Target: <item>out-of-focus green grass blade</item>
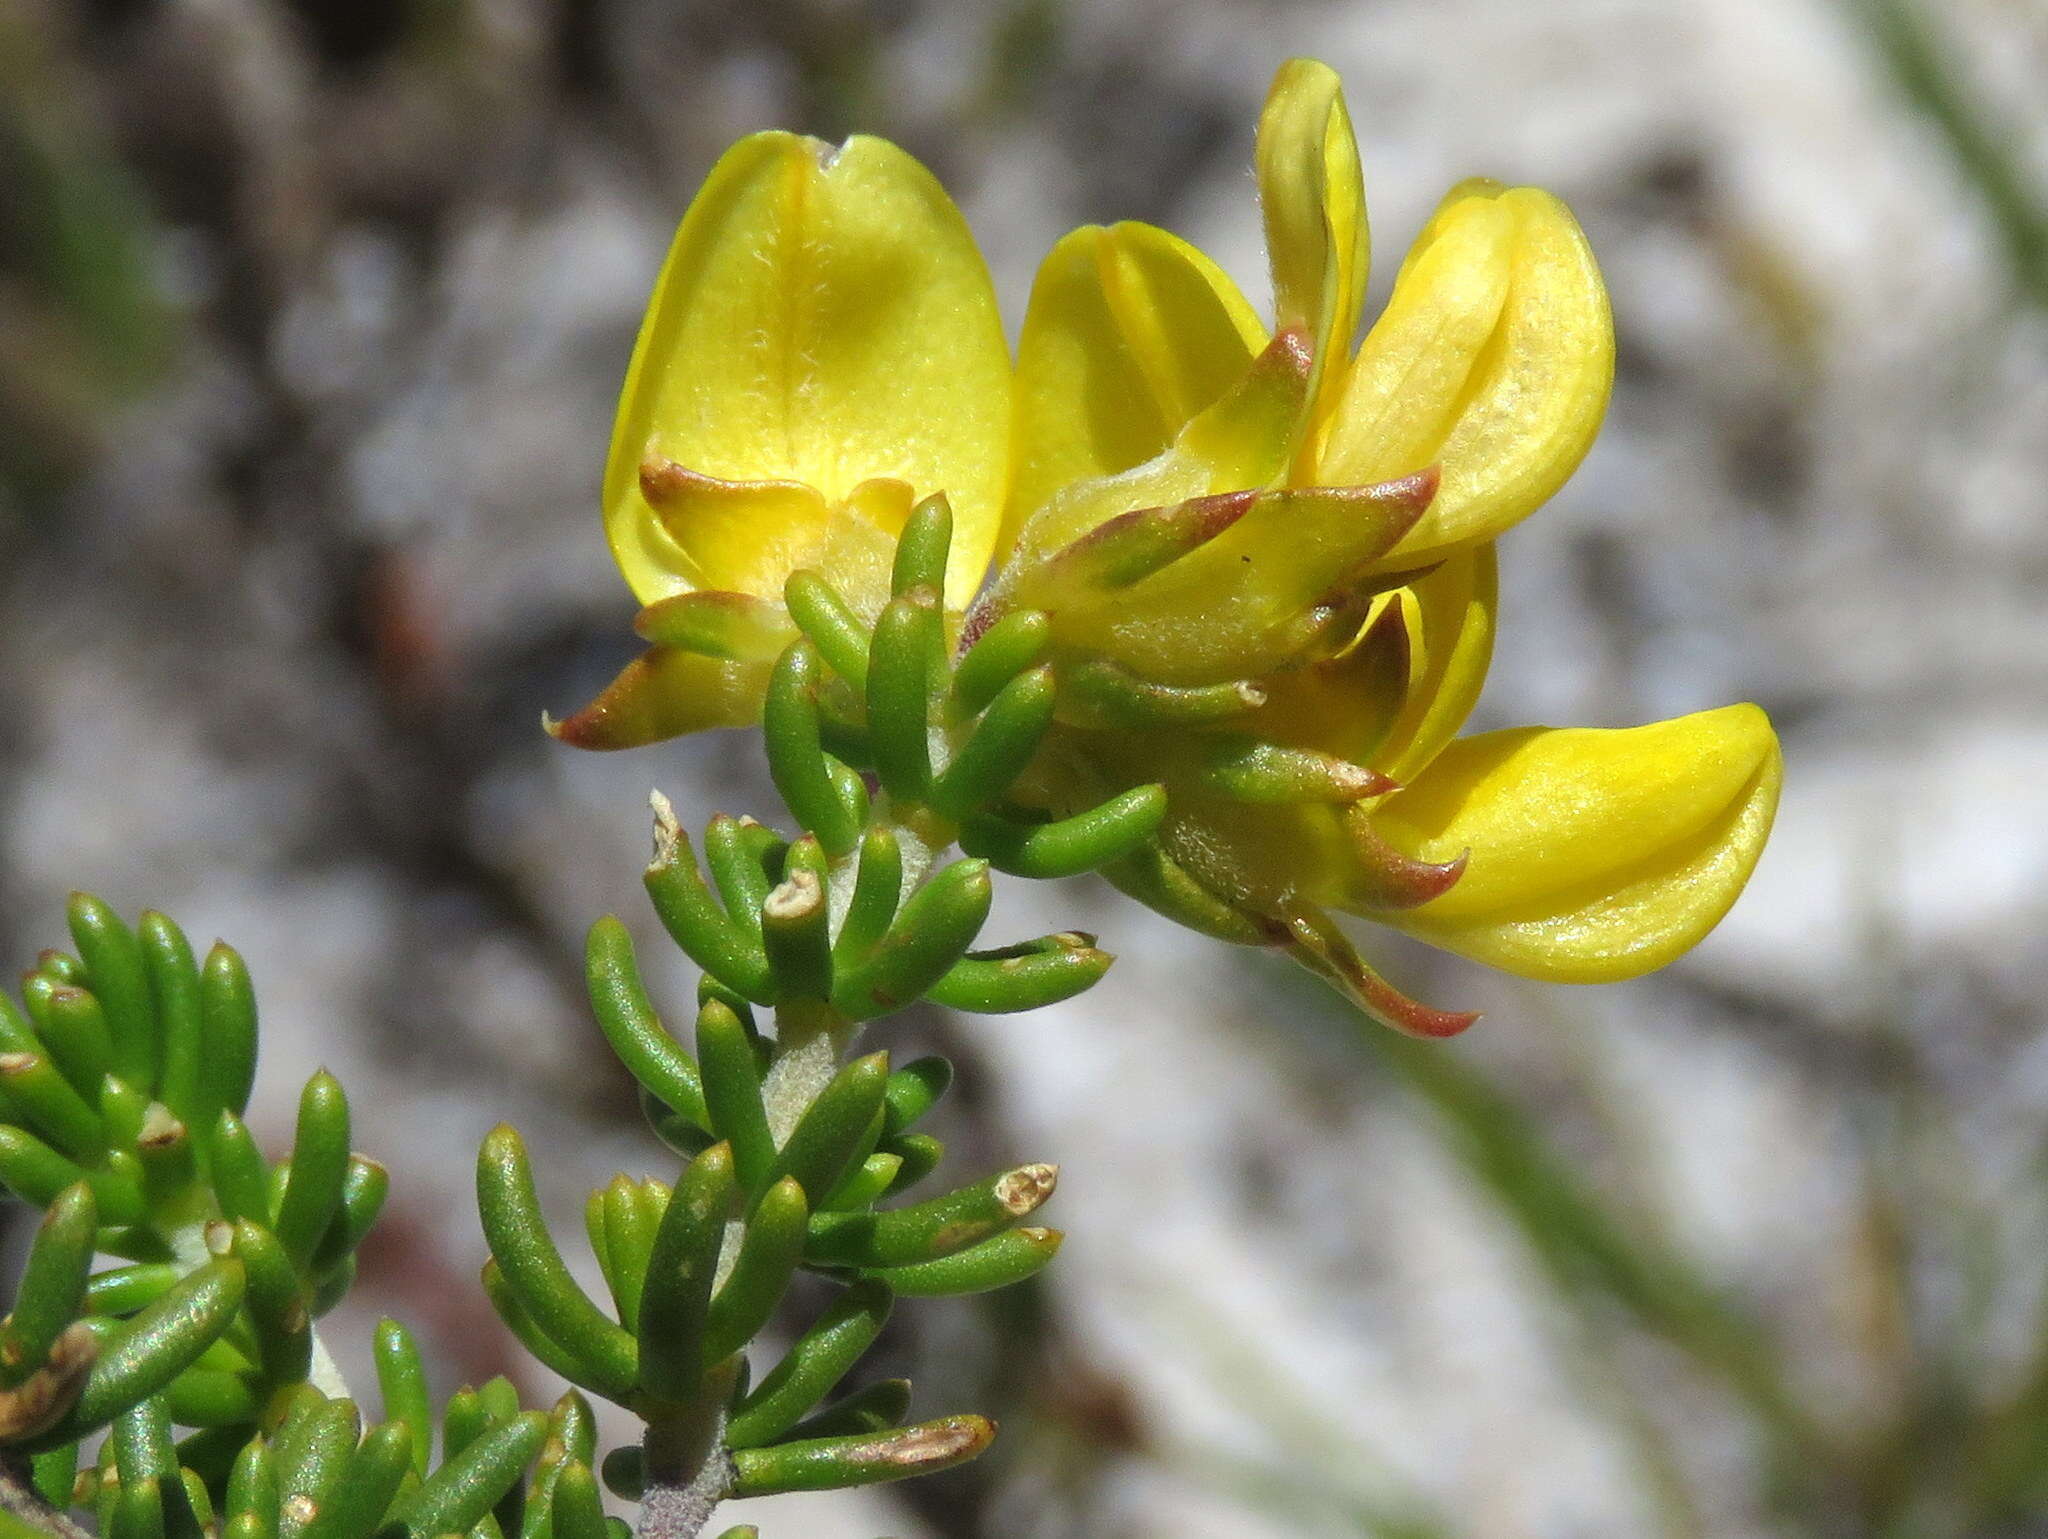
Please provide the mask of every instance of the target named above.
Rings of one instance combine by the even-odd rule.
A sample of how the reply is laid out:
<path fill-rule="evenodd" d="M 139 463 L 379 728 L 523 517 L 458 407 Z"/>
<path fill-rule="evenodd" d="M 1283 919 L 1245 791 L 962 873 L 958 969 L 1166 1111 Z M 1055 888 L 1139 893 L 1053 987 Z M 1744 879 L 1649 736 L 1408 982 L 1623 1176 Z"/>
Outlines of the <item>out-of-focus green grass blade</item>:
<path fill-rule="evenodd" d="M 1966 180 L 1979 193 L 1995 221 L 2016 279 L 2031 302 L 2048 308 L 2048 190 L 2030 186 L 2023 164 L 2013 149 L 2013 131 L 2002 131 L 1970 96 L 1947 59 L 1931 18 L 1916 0 L 1845 0 L 1906 95 L 1933 123 Z"/>

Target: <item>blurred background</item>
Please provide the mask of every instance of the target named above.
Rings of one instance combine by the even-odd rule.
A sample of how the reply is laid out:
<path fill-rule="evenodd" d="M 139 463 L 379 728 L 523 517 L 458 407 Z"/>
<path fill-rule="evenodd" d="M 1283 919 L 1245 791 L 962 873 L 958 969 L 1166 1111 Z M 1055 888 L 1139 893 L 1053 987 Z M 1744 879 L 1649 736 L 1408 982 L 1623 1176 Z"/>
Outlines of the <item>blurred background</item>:
<path fill-rule="evenodd" d="M 580 1002 L 581 932 L 602 911 L 627 917 L 678 1009 L 690 986 L 638 891 L 652 784 L 700 817 L 776 806 L 749 742 L 735 735 L 606 758 L 556 747 L 537 721 L 583 702 L 631 652 L 630 601 L 601 539 L 594 492 L 618 380 L 672 224 L 719 149 L 758 126 L 887 134 L 934 166 L 975 223 L 1014 327 L 1038 255 L 1074 223 L 1142 217 L 1190 236 L 1263 292 L 1251 135 L 1271 69 L 1301 51 L 1341 68 L 1363 144 L 1383 294 L 1405 242 L 1450 182 L 1478 172 L 1555 188 L 1586 223 L 1614 293 L 1622 360 L 1609 426 L 1576 481 L 1504 544 L 1503 640 L 1477 724 L 1623 724 L 1753 698 L 1773 712 L 1789 761 L 1779 831 L 1747 896 L 1708 944 L 1660 977 L 1596 990 L 1524 985 L 1387 940 L 1374 953 L 1404 986 L 1489 1018 L 1454 1046 L 1422 1048 L 1368 1028 L 1283 964 L 1188 937 L 1090 883 L 1005 892 L 991 934 L 1094 928 L 1123 960 L 1093 995 L 1024 1022 L 925 1014 L 883 1026 L 878 1046 L 948 1052 L 963 1073 L 944 1131 L 962 1170 L 1055 1158 L 1067 1247 L 1041 1286 L 898 1314 L 880 1369 L 917 1378 L 920 1414 L 988 1409 L 1005 1434 L 981 1463 L 910 1487 L 733 1508 L 774 1539 L 1659 1536 L 2018 1536 L 2048 1533 L 2048 363 L 2048 7 L 2039 0 L 868 0 L 0 0 L 0 937 L 21 962 L 60 940 L 68 889 L 165 909 L 249 957 L 266 1007 L 258 1133 L 281 1141 L 299 1083 L 326 1062 L 355 1093 L 359 1146 L 393 1164 L 397 1186 L 354 1301 L 325 1331 L 358 1376 L 375 1311 L 417 1322 L 447 1390 L 509 1367 L 543 1400 L 557 1388 L 508 1349 L 476 1286 L 473 1149 L 499 1117 L 522 1125 L 571 1233 L 583 1190 L 617 1170 L 666 1172 Z"/>

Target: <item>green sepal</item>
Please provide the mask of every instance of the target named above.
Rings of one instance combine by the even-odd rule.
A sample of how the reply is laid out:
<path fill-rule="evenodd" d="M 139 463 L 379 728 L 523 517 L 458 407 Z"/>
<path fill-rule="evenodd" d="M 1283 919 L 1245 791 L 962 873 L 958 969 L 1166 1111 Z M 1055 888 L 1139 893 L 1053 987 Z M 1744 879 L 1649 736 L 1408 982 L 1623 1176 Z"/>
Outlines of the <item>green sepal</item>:
<path fill-rule="evenodd" d="M 984 1417 L 968 1415 L 947 1418 L 892 1430 L 742 1449 L 734 1453 L 735 1474 L 728 1494 L 738 1498 L 869 1485 L 930 1473 L 970 1460 L 986 1449 L 995 1435 L 995 1426 Z"/>
<path fill-rule="evenodd" d="M 308 1080 L 300 1098 L 288 1178 L 273 1228 L 288 1257 L 302 1274 L 309 1272 L 314 1252 L 339 1209 L 350 1156 L 350 1117 L 346 1095 L 338 1081 L 323 1068 Z"/>
<path fill-rule="evenodd" d="M 1036 1274 L 1054 1258 L 1063 1237 L 1060 1231 L 1031 1227 L 1010 1230 L 974 1246 L 943 1258 L 910 1265 L 875 1270 L 872 1274 L 903 1296 L 930 1297 L 977 1293 L 1007 1286 Z"/>
<path fill-rule="evenodd" d="M 816 835 L 826 852 L 835 858 L 854 848 L 863 824 L 858 809 L 843 798 L 841 786 L 833 777 L 820 737 L 818 690 L 824 666 L 816 647 L 805 639 L 789 646 L 775 664 L 765 697 L 761 727 L 772 780 L 801 827 Z"/>
<path fill-rule="evenodd" d="M 887 933 L 901 902 L 903 870 L 900 842 L 893 828 L 878 824 L 865 832 L 861 844 L 854 886 L 834 949 L 835 964 L 843 969 L 864 959 Z"/>
<path fill-rule="evenodd" d="M 1035 1211 L 1053 1192 L 1057 1175 L 1056 1166 L 1037 1164 L 1016 1168 L 914 1206 L 878 1213 L 826 1213 L 813 1216 L 805 1249 L 807 1263 L 870 1268 L 905 1267 L 953 1256 L 1005 1232 Z"/>
<path fill-rule="evenodd" d="M 477 1171 L 478 1205 L 486 1240 L 511 1292 L 540 1329 L 584 1369 L 576 1380 L 616 1400 L 630 1395 L 637 1380 L 637 1349 L 631 1334 L 605 1316 L 575 1282 L 547 1230 L 522 1140 L 509 1125 L 501 1124 L 488 1135 L 480 1150 Z"/>
<path fill-rule="evenodd" d="M 879 1052 L 845 1063 L 802 1115 L 777 1155 L 767 1185 L 787 1177 L 795 1180 L 810 1202 L 833 1191 L 857 1159 L 864 1156 L 869 1135 L 876 1127 L 889 1073 L 887 1053 Z"/>
<path fill-rule="evenodd" d="M 667 799 L 656 792 L 652 798 L 655 817 L 655 857 L 644 872 L 643 882 L 659 918 L 678 946 L 700 967 L 749 999 L 762 1004 L 775 1003 L 765 955 L 746 930 L 727 914 L 703 876 L 687 834 L 682 830 Z M 630 965 L 630 943 L 624 953 Z"/>
<path fill-rule="evenodd" d="M 198 1126 L 207 1126 L 222 1108 L 243 1117 L 253 1088 L 258 1046 L 258 1013 L 253 987 L 243 958 L 224 942 L 217 942 L 210 950 L 201 968 L 200 998 L 203 1051 L 197 1097 L 192 1113 Z"/>
<path fill-rule="evenodd" d="M 777 1153 L 762 1098 L 760 1072 L 752 1035 L 731 1011 L 713 1000 L 700 1007 L 696 1031 L 696 1046 L 712 1133 L 730 1144 L 741 1189 L 751 1197 L 762 1190 Z"/>
<path fill-rule="evenodd" d="M 631 935 L 619 920 L 608 915 L 591 926 L 586 943 L 585 978 L 592 1011 L 610 1047 L 635 1080 L 672 1110 L 701 1124 L 706 1114 L 699 1073 L 686 1051 L 665 1029 L 647 994 L 638 969 Z"/>
<path fill-rule="evenodd" d="M 892 1378 L 874 1382 L 825 1407 L 791 1428 L 781 1441 L 788 1442 L 873 1433 L 899 1425 L 908 1412 L 912 1396 L 912 1385 L 908 1379 Z"/>
<path fill-rule="evenodd" d="M 818 650 L 825 663 L 856 692 L 865 691 L 867 679 L 869 632 L 825 577 L 808 568 L 792 572 L 785 583 L 784 600 L 792 618 Z"/>
<path fill-rule="evenodd" d="M 952 682 L 950 706 L 954 720 L 965 720 L 979 714 L 1009 682 L 1044 659 L 1051 635 L 1050 618 L 1041 610 L 1021 610 L 1010 613 L 994 623 L 972 643 L 956 665 Z"/>
<path fill-rule="evenodd" d="M 776 1367 L 741 1402 L 726 1425 L 726 1444 L 733 1449 L 754 1448 L 780 1437 L 830 1392 L 874 1342 L 890 1312 L 894 1297 L 889 1287 L 863 1280 L 844 1291 L 794 1343 Z"/>
<path fill-rule="evenodd" d="M 115 1071 L 137 1087 L 156 1086 L 160 1050 L 156 1015 L 142 948 L 134 933 L 109 906 L 87 893 L 72 893 L 67 909 L 69 928 L 96 995 L 102 1005 L 113 1042 Z"/>
<path fill-rule="evenodd" d="M 707 1307 L 703 1336 L 704 1362 L 715 1364 L 746 1346 L 770 1321 L 802 1256 L 809 1212 L 802 1186 L 793 1178 L 783 1177 L 763 1192 L 747 1222 L 732 1268 Z"/>
<path fill-rule="evenodd" d="M 894 1138 L 923 1118 L 945 1094 L 953 1081 L 954 1073 L 951 1063 L 943 1057 L 932 1055 L 914 1060 L 893 1071 L 885 1087 L 883 1138 Z"/>
<path fill-rule="evenodd" d="M 298 1272 L 278 1236 L 266 1227 L 243 1219 L 233 1226 L 233 1254 L 243 1262 L 248 1277 L 247 1308 L 255 1327 L 260 1363 L 266 1383 L 273 1386 L 304 1380 L 310 1367 L 313 1345 L 311 1323 Z"/>
<path fill-rule="evenodd" d="M 539 1451 L 547 1436 L 547 1418 L 539 1412 L 527 1412 L 474 1440 L 458 1457 L 447 1461 L 408 1496 L 401 1496 L 394 1507 L 394 1518 L 415 1539 L 436 1539 L 440 1535 L 466 1533 L 485 1517 L 518 1480 Z"/>
<path fill-rule="evenodd" d="M 42 1044 L 64 1077 L 83 1100 L 97 1102 L 102 1084 L 114 1070 L 113 1040 L 99 999 L 87 989 L 51 984 L 37 990 L 32 979 L 24 988 L 24 997 L 42 1008 L 34 1010 Z M 4 1051 L 34 1051 L 28 1044 L 9 1041 Z"/>
<path fill-rule="evenodd" d="M 781 609 L 768 600 L 745 593 L 716 589 L 684 592 L 653 602 L 635 614 L 634 632 L 652 645 L 740 663 L 768 662 L 788 641 L 791 627 Z"/>
<path fill-rule="evenodd" d="M 1061 672 L 1059 719 L 1089 729 L 1156 731 L 1194 727 L 1242 716 L 1264 703 L 1265 695 L 1252 682 L 1243 680 L 1196 686 L 1171 686 L 1144 679 L 1105 658 L 1091 658 Z"/>
<path fill-rule="evenodd" d="M 953 515 L 946 494 L 941 490 L 921 499 L 913 508 L 900 531 L 891 574 L 891 593 L 899 595 L 918 587 L 944 589 L 953 531 Z"/>
<path fill-rule="evenodd" d="M 199 969 L 185 934 L 169 917 L 153 910 L 143 913 L 137 932 L 157 1018 L 160 1046 L 158 1098 L 187 1125 L 203 1109 L 199 1088 L 202 1080 L 205 1050 Z"/>
<path fill-rule="evenodd" d="M 1054 879 L 1082 874 L 1129 855 L 1156 834 L 1168 808 L 1165 787 L 1155 784 L 1133 788 L 1086 812 L 1064 819 L 1036 824 L 1019 822 L 997 813 L 974 813 L 963 821 L 959 843 L 964 852 L 985 858 L 999 871 L 1035 879 Z"/>
<path fill-rule="evenodd" d="M 231 1109 L 223 1109 L 218 1115 L 209 1139 L 209 1172 L 216 1200 L 227 1220 L 247 1219 L 266 1224 L 270 1222 L 267 1167 L 244 1120 Z"/>
<path fill-rule="evenodd" d="M 1284 931 L 1276 935 L 1235 909 L 1200 883 L 1155 843 L 1142 847 L 1125 858 L 1101 867 L 1101 875 L 1120 891 L 1187 928 L 1232 943 L 1263 946 L 1284 938 Z"/>
<path fill-rule="evenodd" d="M 833 1005 L 850 1020 L 864 1020 L 906 1006 L 923 997 L 966 953 L 987 917 L 994 896 L 986 862 L 969 858 L 946 866 L 911 895 L 881 941 L 868 956 L 846 972 L 834 992 Z"/>
<path fill-rule="evenodd" d="M 607 1539 L 602 1502 L 597 1482 L 587 1462 L 572 1458 L 562 1463 L 554 1478 L 551 1500 L 552 1521 L 551 1528 L 552 1539 Z"/>
<path fill-rule="evenodd" d="M 104 1125 L 96 1111 L 84 1100 L 45 1054 L 9 1053 L 0 1056 L 0 1107 L 12 1112 L 14 1120 L 38 1134 L 52 1146 L 72 1158 L 91 1164 L 100 1160 L 109 1149 Z"/>
<path fill-rule="evenodd" d="M 763 941 L 778 1000 L 821 1000 L 831 997 L 833 977 L 829 906 L 826 889 L 827 866 L 820 842 L 809 834 L 791 844 L 783 883 L 771 893 L 761 909 Z"/>
<path fill-rule="evenodd" d="M 866 702 L 870 737 L 877 773 L 884 789 L 899 803 L 918 805 L 928 796 L 933 778 L 930 732 L 934 669 L 942 652 L 943 619 L 937 589 L 918 587 L 899 594 L 884 607 L 874 629 L 867 673 Z"/>
<path fill-rule="evenodd" d="M 1052 669 L 1044 664 L 1024 672 L 1004 685 L 979 719 L 947 768 L 932 784 L 929 804 L 944 816 L 957 819 L 978 808 L 999 802 L 1032 758 L 1053 717 L 1057 693 Z"/>
<path fill-rule="evenodd" d="M 719 1142 L 699 1155 L 681 1172 L 656 1233 L 637 1319 L 640 1387 L 652 1398 L 677 1405 L 694 1401 L 708 1363 L 704 1349 L 705 1323 L 726 1223 L 733 1214 L 738 1191 L 731 1145 Z"/>
<path fill-rule="evenodd" d="M 411 1463 L 416 1474 L 423 1477 L 427 1469 L 433 1420 L 423 1361 L 414 1337 L 403 1324 L 387 1317 L 380 1320 L 373 1335 L 373 1359 L 386 1421 L 403 1421 L 411 1435 Z"/>
<path fill-rule="evenodd" d="M 760 907 L 775 884 L 773 876 L 787 847 L 779 835 L 750 819 L 736 819 L 722 813 L 714 815 L 704 833 L 704 859 L 729 918 L 757 942 L 761 928 Z"/>
<path fill-rule="evenodd" d="M 1394 783 L 1365 766 L 1316 750 L 1238 737 L 1219 737 L 1204 755 L 1196 782 L 1211 792 L 1249 805 L 1346 804 L 1396 789 Z"/>
<path fill-rule="evenodd" d="M 43 1213 L 22 1273 L 13 1308 L 0 1326 L 0 1385 L 15 1386 L 43 1366 L 60 1333 L 79 1313 L 88 1293 L 88 1278 L 95 1251 L 98 1216 L 90 1187 L 81 1181 L 60 1191 Z"/>

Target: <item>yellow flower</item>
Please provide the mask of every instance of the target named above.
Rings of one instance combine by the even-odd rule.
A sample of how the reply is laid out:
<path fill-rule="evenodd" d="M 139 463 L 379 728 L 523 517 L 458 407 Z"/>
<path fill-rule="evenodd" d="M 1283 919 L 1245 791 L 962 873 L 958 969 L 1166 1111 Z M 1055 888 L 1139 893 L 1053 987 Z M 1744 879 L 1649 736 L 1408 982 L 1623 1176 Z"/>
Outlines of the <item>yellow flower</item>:
<path fill-rule="evenodd" d="M 593 747 L 754 720 L 771 662 L 799 630 L 781 599 L 791 573 L 822 570 L 862 625 L 887 601 L 891 539 L 916 499 L 943 492 L 955 513 L 944 605 L 967 646 L 1010 616 L 1043 615 L 1055 717 L 1003 810 L 1061 819 L 1139 785 L 1164 785 L 1168 810 L 1153 839 L 1104 870 L 1125 891 L 1193 926 L 1234 940 L 1283 946 L 1402 1030 L 1447 1035 L 1472 1019 L 1407 1001 L 1362 963 L 1328 915 L 1347 910 L 1523 975 L 1580 982 L 1628 977 L 1666 963 L 1709 931 L 1743 887 L 1769 829 L 1781 770 L 1776 738 L 1761 711 L 1742 705 L 1624 731 L 1529 729 L 1453 741 L 1483 686 L 1495 625 L 1494 539 L 1554 494 L 1586 453 L 1610 394 L 1614 339 L 1605 291 L 1578 223 L 1550 194 L 1474 180 L 1451 190 L 1404 260 L 1387 307 L 1353 350 L 1367 277 L 1368 241 L 1357 149 L 1335 75 L 1310 60 L 1280 70 L 1260 124 L 1257 164 L 1276 303 L 1271 332 L 1215 263 L 1169 232 L 1136 223 L 1076 230 L 1052 249 L 1033 287 L 1013 380 L 984 270 L 957 214 L 925 171 L 885 144 L 858 138 L 836 153 L 781 134 L 747 139 L 721 162 L 685 219 L 634 356 L 605 483 L 607 526 L 654 646 L 598 702 L 557 730 Z"/>

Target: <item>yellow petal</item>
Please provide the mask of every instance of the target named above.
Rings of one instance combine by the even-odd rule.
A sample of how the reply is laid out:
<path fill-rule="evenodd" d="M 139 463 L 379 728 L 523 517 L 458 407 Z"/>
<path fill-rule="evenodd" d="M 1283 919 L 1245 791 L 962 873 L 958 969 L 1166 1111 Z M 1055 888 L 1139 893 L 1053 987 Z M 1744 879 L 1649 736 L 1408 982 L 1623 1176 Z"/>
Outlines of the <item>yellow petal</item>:
<path fill-rule="evenodd" d="M 1405 914 L 1374 916 L 1435 944 L 1524 976 L 1571 982 L 1621 980 L 1666 964 L 1701 939 L 1733 903 L 1754 867 L 1775 811 L 1781 773 L 1778 740 L 1761 709 L 1740 705 L 1628 730 L 1534 728 L 1486 734 L 1452 743 L 1409 788 L 1390 797 L 1372 817 L 1376 829 L 1396 850 L 1438 862 L 1470 850 L 1468 869 L 1447 893 Z"/>
<path fill-rule="evenodd" d="M 1009 361 L 989 276 L 957 211 L 928 170 L 885 141 L 857 136 L 838 149 L 785 133 L 764 133 L 736 144 L 715 167 L 682 222 L 640 333 L 616 422 L 604 489 L 608 530 L 627 581 L 646 603 L 691 583 L 688 561 L 640 497 L 640 465 L 651 456 L 724 481 L 800 481 L 836 504 L 864 480 L 884 476 L 950 495 L 956 517 L 948 594 L 961 603 L 978 583 L 994 545 L 1008 476 Z"/>
<path fill-rule="evenodd" d="M 543 724 L 554 737 L 579 748 L 609 750 L 642 746 L 695 731 L 752 725 L 759 719 L 771 666 L 768 662 L 734 661 L 656 645 L 629 664 L 597 698 L 561 723 L 544 718 Z"/>
<path fill-rule="evenodd" d="M 1539 190 L 1472 181 L 1452 190 L 1403 264 L 1386 311 L 1370 330 L 1330 412 L 1315 474 L 1325 484 L 1369 483 L 1440 462 L 1444 479 L 1434 508 L 1382 565 L 1391 570 L 1500 533 L 1553 495 L 1585 456 L 1604 414 L 1612 383 L 1614 343 L 1607 296 L 1583 233 L 1563 203 Z"/>
<path fill-rule="evenodd" d="M 1355 139 L 1336 72 L 1317 60 L 1293 59 L 1277 71 L 1260 119 L 1256 154 L 1258 181 L 1274 287 L 1276 328 L 1302 327 L 1313 340 L 1318 367 L 1333 384 L 1357 327 L 1369 266 L 1369 241 L 1362 176 Z"/>
<path fill-rule="evenodd" d="M 1067 484 L 1126 471 L 1166 450 L 1184 426 L 1239 380 L 1267 339 L 1257 317 L 1227 275 L 1197 249 L 1163 229 L 1131 222 L 1075 229 L 1054 247 L 1037 274 L 1020 337 L 1014 411 L 1016 467 L 1005 546 L 1020 524 Z"/>
<path fill-rule="evenodd" d="M 814 487 L 795 480 L 734 481 L 705 475 L 668 461 L 650 460 L 641 466 L 638 482 L 639 516 L 668 541 L 669 563 L 658 598 L 708 589 L 779 598 L 788 572 L 819 561 L 830 517 L 825 499 Z M 646 604 L 658 600 L 643 593 Z"/>
<path fill-rule="evenodd" d="M 1463 725 L 1481 694 L 1489 664 L 1495 631 L 1497 568 L 1494 545 L 1490 542 L 1453 554 L 1397 592 L 1403 596 L 1402 612 L 1408 631 L 1410 670 L 1401 711 L 1372 760 L 1373 767 L 1404 784 L 1416 777 Z"/>

